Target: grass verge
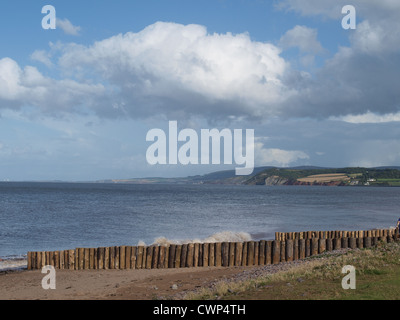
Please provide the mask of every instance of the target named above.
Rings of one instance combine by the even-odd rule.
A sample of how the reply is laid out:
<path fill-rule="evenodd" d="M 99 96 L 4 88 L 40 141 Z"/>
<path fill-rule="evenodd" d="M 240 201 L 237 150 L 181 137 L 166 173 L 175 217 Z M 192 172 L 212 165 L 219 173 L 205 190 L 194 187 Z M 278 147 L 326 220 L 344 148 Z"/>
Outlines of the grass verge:
<path fill-rule="evenodd" d="M 261 276 L 251 280 L 235 281 L 222 281 L 216 284 L 212 289 L 204 288 L 195 293 L 188 294 L 184 299 L 201 300 L 225 299 L 230 300 L 395 300 L 400 299 L 400 243 L 380 243 L 377 247 L 366 249 L 356 249 L 340 255 L 336 254 L 328 254 L 307 259 L 307 261 L 288 270 Z M 342 268 L 346 265 L 354 266 L 356 270 L 356 289 L 343 290 L 342 285 L 342 279 L 347 275 L 342 273 Z"/>

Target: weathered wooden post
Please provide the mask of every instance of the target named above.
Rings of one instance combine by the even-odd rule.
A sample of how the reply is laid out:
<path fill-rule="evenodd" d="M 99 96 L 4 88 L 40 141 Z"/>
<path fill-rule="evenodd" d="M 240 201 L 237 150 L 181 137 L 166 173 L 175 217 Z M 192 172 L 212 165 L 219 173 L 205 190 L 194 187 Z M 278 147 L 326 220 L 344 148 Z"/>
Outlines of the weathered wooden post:
<path fill-rule="evenodd" d="M 305 259 L 306 255 L 306 241 L 308 240 L 304 239 L 300 239 L 299 242 L 299 259 Z"/>
<path fill-rule="evenodd" d="M 175 256 L 176 246 L 175 244 L 171 244 L 169 250 L 168 264 L 168 268 L 175 268 Z"/>
<path fill-rule="evenodd" d="M 234 242 L 230 242 L 229 245 L 229 264 L 228 264 L 230 267 L 235 265 L 235 244 Z"/>
<path fill-rule="evenodd" d="M 154 245 L 153 248 L 152 258 L 151 267 L 152 269 L 156 269 L 158 265 L 159 253 L 160 246 L 158 245 Z"/>
<path fill-rule="evenodd" d="M 216 266 L 216 243 L 209 243 L 209 253 L 208 266 L 212 267 Z M 222 250 L 222 247 L 221 248 L 220 250 Z M 220 245 L 222 246 L 222 244 Z"/>
<path fill-rule="evenodd" d="M 273 241 L 266 241 L 266 247 L 265 254 L 266 258 L 265 259 L 265 264 L 268 265 L 272 264 L 272 247 Z"/>
<path fill-rule="evenodd" d="M 186 267 L 187 252 L 188 246 L 187 244 L 183 244 L 182 247 L 181 258 L 180 267 L 182 268 Z"/>
<path fill-rule="evenodd" d="M 265 240 L 261 240 L 259 243 L 259 265 L 265 265 L 265 252 L 266 246 L 265 248 L 266 242 Z"/>
<path fill-rule="evenodd" d="M 235 251 L 235 266 L 241 266 L 242 264 L 242 259 L 243 243 L 241 242 L 236 242 Z"/>
<path fill-rule="evenodd" d="M 352 250 L 353 249 L 357 248 L 356 238 L 353 237 L 349 239 L 349 246 Z"/>
<path fill-rule="evenodd" d="M 223 243 L 219 242 L 215 244 L 215 266 L 217 267 L 221 267 L 222 265 L 222 244 Z"/>
<path fill-rule="evenodd" d="M 280 259 L 280 255 L 281 241 L 276 240 L 272 242 L 272 263 L 275 264 L 279 264 L 281 260 Z"/>
<path fill-rule="evenodd" d="M 298 260 L 300 255 L 299 250 L 299 241 L 300 241 L 299 237 L 294 240 L 293 251 L 294 255 L 293 256 L 293 260 Z"/>
<path fill-rule="evenodd" d="M 250 241 L 249 243 L 248 241 L 248 252 L 247 263 L 249 264 L 246 264 L 250 266 L 254 265 L 254 241 Z"/>
<path fill-rule="evenodd" d="M 320 238 L 318 242 L 318 253 L 320 254 L 326 251 L 326 238 Z"/>
<path fill-rule="evenodd" d="M 280 262 L 285 262 L 286 260 L 286 241 L 281 241 L 280 246 L 281 244 L 280 253 Z"/>
<path fill-rule="evenodd" d="M 347 237 L 343 237 L 341 240 L 341 244 L 342 242 L 341 247 L 344 248 L 348 248 L 349 246 L 348 238 Z"/>
<path fill-rule="evenodd" d="M 194 267 L 198 267 L 199 265 L 199 248 L 200 244 L 199 243 L 195 243 L 194 246 Z"/>
<path fill-rule="evenodd" d="M 294 252 L 293 254 L 294 244 L 292 239 L 286 241 L 285 253 L 286 253 L 285 259 L 288 263 L 289 262 L 293 261 L 294 257 L 293 259 Z"/>
<path fill-rule="evenodd" d="M 305 244 L 305 257 L 307 257 L 311 256 L 311 240 L 312 242 L 311 238 L 307 238 Z"/>
<path fill-rule="evenodd" d="M 333 239 L 330 237 L 326 239 L 326 251 L 333 251 Z"/>
<path fill-rule="evenodd" d="M 175 252 L 175 268 L 180 268 L 181 266 L 181 261 L 182 245 L 180 244 L 178 245 L 176 245 Z"/>
<path fill-rule="evenodd" d="M 312 238 L 311 243 L 311 256 L 316 255 L 318 255 L 318 240 L 320 239 L 316 238 Z"/>

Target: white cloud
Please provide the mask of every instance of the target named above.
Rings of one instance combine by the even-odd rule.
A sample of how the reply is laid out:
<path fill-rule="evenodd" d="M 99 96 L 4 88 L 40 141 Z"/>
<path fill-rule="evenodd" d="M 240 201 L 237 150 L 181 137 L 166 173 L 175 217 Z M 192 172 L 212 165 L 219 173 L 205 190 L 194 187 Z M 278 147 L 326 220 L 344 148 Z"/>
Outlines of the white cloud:
<path fill-rule="evenodd" d="M 280 49 L 271 44 L 252 41 L 248 34 L 208 34 L 205 27 L 198 25 L 186 25 L 158 22 L 137 33 L 122 34 L 100 41 L 89 47 L 74 45 L 66 46 L 60 59 L 61 66 L 66 70 L 75 72 L 89 69 L 91 75 L 94 69 L 107 81 L 118 89 L 120 101 L 114 101 L 118 105 L 125 104 L 128 114 L 136 116 L 160 113 L 181 116 L 197 114 L 223 117 L 234 116 L 251 116 L 256 117 L 277 113 L 277 107 L 290 93 L 280 80 L 289 67 L 280 55 Z"/>
<path fill-rule="evenodd" d="M 64 32 L 65 34 L 69 35 L 78 36 L 81 29 L 82 28 L 78 26 L 74 26 L 68 19 L 63 19 L 57 18 L 57 27 L 61 28 Z"/>
<path fill-rule="evenodd" d="M 31 59 L 42 63 L 48 67 L 52 67 L 53 65 L 53 63 L 51 61 L 50 56 L 46 51 L 42 50 L 36 50 L 32 53 L 31 58 Z"/>
<path fill-rule="evenodd" d="M 307 53 L 318 54 L 324 52 L 323 47 L 317 39 L 317 30 L 303 26 L 297 25 L 292 29 L 288 30 L 280 39 L 279 44 L 283 49 L 286 49 L 294 47 L 298 47 L 301 52 Z"/>
<path fill-rule="evenodd" d="M 259 142 L 255 142 L 255 162 L 257 166 L 266 166 L 266 165 L 282 167 L 287 167 L 290 165 L 295 163 L 300 160 L 306 160 L 311 158 L 304 152 L 296 150 L 284 150 L 276 148 L 264 148 L 263 144 Z"/>
<path fill-rule="evenodd" d="M 350 123 L 358 124 L 365 123 L 380 123 L 395 122 L 399 122 L 400 120 L 400 112 L 396 113 L 392 113 L 381 115 L 375 113 L 369 112 L 366 113 L 358 115 L 348 115 L 340 117 L 332 117 L 331 120 L 338 120 Z"/>
<path fill-rule="evenodd" d="M 363 16 L 368 16 L 375 19 L 394 18 L 399 16 L 400 12 L 400 2 L 397 0 L 382 0 L 378 1 L 374 0 L 352 0 L 349 4 L 348 0 L 328 0 L 324 1 L 316 0 L 282 0 L 276 3 L 276 8 L 295 11 L 305 16 L 312 16 L 319 15 L 333 19 L 338 19 L 344 16 L 343 15 L 341 10 L 343 6 L 350 4 L 356 7 L 357 15 Z"/>
<path fill-rule="evenodd" d="M 70 79 L 56 80 L 45 77 L 34 67 L 28 66 L 23 69 L 13 60 L 9 58 L 4 58 L 0 60 L 0 108 L 16 109 L 26 106 L 33 106 L 45 114 L 59 115 L 66 112 L 84 113 L 86 108 L 91 106 L 94 101 L 90 98 L 94 96 L 99 100 L 104 93 L 104 87 L 101 85 L 95 85 L 84 83 L 79 83 Z"/>

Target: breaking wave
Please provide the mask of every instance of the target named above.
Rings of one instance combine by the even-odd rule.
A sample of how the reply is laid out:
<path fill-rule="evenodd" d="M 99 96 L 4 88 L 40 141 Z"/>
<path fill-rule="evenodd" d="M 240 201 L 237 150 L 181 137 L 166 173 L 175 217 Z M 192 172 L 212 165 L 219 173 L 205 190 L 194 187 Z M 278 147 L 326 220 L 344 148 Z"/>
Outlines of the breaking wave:
<path fill-rule="evenodd" d="M 26 268 L 27 266 L 27 258 L 25 255 L 21 256 L 9 256 L 0 258 L 0 271 L 17 270 L 21 270 Z"/>
<path fill-rule="evenodd" d="M 207 237 L 203 239 L 197 238 L 198 239 L 182 240 L 174 240 L 168 239 L 164 237 L 160 237 L 155 239 L 152 245 L 164 245 L 177 244 L 200 243 L 205 243 L 228 242 L 240 242 L 251 241 L 252 238 L 250 234 L 245 232 L 239 232 L 225 231 L 223 232 L 219 232 Z M 138 246 L 144 246 L 146 245 L 143 241 L 139 241 Z"/>

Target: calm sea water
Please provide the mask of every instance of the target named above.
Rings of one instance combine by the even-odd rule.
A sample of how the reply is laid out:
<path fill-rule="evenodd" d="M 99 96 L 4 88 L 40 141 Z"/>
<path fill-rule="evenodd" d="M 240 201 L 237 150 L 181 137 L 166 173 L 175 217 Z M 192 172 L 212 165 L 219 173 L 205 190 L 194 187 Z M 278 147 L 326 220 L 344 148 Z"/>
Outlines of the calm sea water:
<path fill-rule="evenodd" d="M 0 183 L 0 258 L 23 255 L 30 251 L 61 250 L 79 247 L 94 247 L 120 245 L 137 245 L 140 240 L 150 245 L 157 237 L 165 237 L 172 240 L 202 239 L 219 232 L 228 231 L 249 233 L 253 239 L 273 239 L 275 231 L 340 230 L 355 230 L 392 227 L 400 216 L 400 188 L 326 187 L 282 186 L 271 187 L 261 186 L 185 185 L 138 185 L 104 184 L 30 183 Z"/>

